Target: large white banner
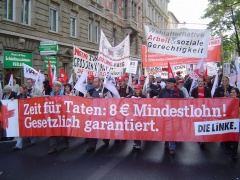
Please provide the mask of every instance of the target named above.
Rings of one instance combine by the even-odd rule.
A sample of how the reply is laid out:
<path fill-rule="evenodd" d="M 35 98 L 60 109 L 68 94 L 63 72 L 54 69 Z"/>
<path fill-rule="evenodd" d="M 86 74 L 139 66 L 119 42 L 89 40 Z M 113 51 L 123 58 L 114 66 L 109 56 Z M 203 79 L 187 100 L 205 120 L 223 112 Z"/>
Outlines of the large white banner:
<path fill-rule="evenodd" d="M 157 28 L 150 25 L 144 25 L 145 32 L 146 36 L 148 51 L 149 52 L 157 53 L 162 54 L 178 56 L 187 57 L 202 58 L 207 58 L 208 46 L 210 31 L 208 30 L 185 29 L 171 29 L 163 30 L 157 29 Z"/>
<path fill-rule="evenodd" d="M 104 34 L 102 30 L 101 33 L 101 35 L 99 48 L 98 61 L 102 64 L 106 66 L 108 66 L 116 68 L 126 68 L 126 64 L 130 59 L 130 44 L 129 35 L 118 45 L 114 47 L 111 46 L 111 45 Z"/>
<path fill-rule="evenodd" d="M 84 71 L 85 70 L 87 71 L 88 75 L 92 75 L 97 76 L 97 71 L 99 67 L 100 71 L 99 76 L 103 76 L 102 77 L 106 76 L 106 66 L 103 65 L 98 63 L 97 57 L 89 54 L 85 52 L 78 48 L 79 47 L 74 46 L 73 49 L 73 55 L 74 53 L 73 62 L 73 68 L 74 72 L 78 75 L 81 75 Z M 112 68 L 110 71 L 112 76 L 114 77 L 118 77 L 122 75 L 122 69 L 118 69 Z"/>

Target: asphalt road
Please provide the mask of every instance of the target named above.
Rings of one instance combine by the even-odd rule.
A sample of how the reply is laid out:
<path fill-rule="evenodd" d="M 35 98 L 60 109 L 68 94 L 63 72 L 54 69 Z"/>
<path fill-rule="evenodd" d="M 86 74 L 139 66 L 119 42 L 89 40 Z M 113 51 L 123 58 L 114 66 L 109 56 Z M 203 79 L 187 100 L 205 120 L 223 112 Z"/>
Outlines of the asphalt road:
<path fill-rule="evenodd" d="M 100 179 L 107 180 L 139 180 L 144 179 L 148 180 L 155 179 L 192 179 L 196 180 L 217 179 L 235 180 L 240 179 L 240 160 L 237 162 L 233 162 L 230 155 L 226 154 L 219 143 L 208 143 L 206 149 L 202 150 L 197 143 L 177 143 L 177 150 L 174 156 L 169 155 L 168 151 L 164 151 L 164 142 L 143 142 L 141 151 L 137 151 L 132 149 L 133 141 L 126 141 L 120 144 L 114 144 L 114 141 L 110 141 L 110 146 L 106 148 L 103 144 L 102 140 L 99 140 L 96 151 L 92 153 L 86 153 L 87 146 L 81 138 L 72 138 L 70 142 L 70 149 L 64 149 L 60 142 L 58 152 L 52 155 L 48 155 L 47 152 L 49 149 L 49 139 L 45 138 L 39 138 L 37 144 L 29 147 L 28 142 L 25 141 L 23 150 L 13 151 L 12 148 L 16 142 L 10 142 L 0 143 L 0 179 L 27 180 L 51 180 L 55 179 L 60 180 L 96 180 Z M 240 152 L 238 151 L 238 156 L 240 159 Z"/>

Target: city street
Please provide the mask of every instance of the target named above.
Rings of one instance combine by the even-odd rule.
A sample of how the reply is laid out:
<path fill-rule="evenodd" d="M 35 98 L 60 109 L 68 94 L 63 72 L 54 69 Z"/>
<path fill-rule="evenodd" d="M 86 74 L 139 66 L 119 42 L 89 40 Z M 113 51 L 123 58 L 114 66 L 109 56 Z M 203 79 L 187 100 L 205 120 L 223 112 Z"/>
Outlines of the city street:
<path fill-rule="evenodd" d="M 232 161 L 230 155 L 226 154 L 219 143 L 208 143 L 205 150 L 201 149 L 197 143 L 177 143 L 177 148 L 175 156 L 170 156 L 168 151 L 164 151 L 164 142 L 143 142 L 141 151 L 137 151 L 132 149 L 133 141 L 125 141 L 120 144 L 115 144 L 111 139 L 109 147 L 104 147 L 102 140 L 99 140 L 96 151 L 92 153 L 86 153 L 87 146 L 82 138 L 71 138 L 70 144 L 70 148 L 65 151 L 59 142 L 59 148 L 57 153 L 49 156 L 47 152 L 49 149 L 49 138 L 38 138 L 37 144 L 33 146 L 29 146 L 27 140 L 24 141 L 24 146 L 22 150 L 14 151 L 12 149 L 16 142 L 8 142 L 0 143 L 0 179 L 22 179 L 26 180 L 69 179 L 67 180 L 80 179 L 94 180 L 101 179 L 108 179 L 121 180 L 128 179 L 132 180 L 137 179 L 144 179 L 148 180 L 153 179 L 197 179 L 201 180 L 212 179 L 222 179 L 235 180 L 240 178 L 240 163 Z"/>

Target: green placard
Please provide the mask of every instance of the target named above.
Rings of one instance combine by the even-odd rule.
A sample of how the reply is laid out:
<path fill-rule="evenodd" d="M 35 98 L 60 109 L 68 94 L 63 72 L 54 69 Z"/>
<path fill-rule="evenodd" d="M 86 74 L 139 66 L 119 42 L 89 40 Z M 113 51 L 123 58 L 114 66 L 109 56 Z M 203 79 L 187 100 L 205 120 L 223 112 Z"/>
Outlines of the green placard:
<path fill-rule="evenodd" d="M 26 64 L 32 67 L 32 54 L 30 53 L 15 52 L 5 51 L 4 54 L 4 68 L 23 68 L 23 64 Z"/>
<path fill-rule="evenodd" d="M 46 52 L 51 51 L 58 51 L 58 45 L 40 45 L 39 48 L 39 52 L 41 52 L 48 51 Z"/>
<path fill-rule="evenodd" d="M 44 69 L 48 69 L 48 60 L 49 58 L 50 62 L 52 68 L 56 67 L 57 69 L 57 57 L 55 56 L 44 56 Z"/>

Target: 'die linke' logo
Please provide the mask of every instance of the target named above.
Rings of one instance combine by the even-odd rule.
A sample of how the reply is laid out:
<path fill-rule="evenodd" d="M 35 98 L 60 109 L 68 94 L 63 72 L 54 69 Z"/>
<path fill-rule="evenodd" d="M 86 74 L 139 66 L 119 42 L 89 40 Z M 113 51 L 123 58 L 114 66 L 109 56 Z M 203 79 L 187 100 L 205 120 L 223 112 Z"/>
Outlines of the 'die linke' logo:
<path fill-rule="evenodd" d="M 238 132 L 238 129 L 236 125 L 238 125 L 238 123 L 233 120 L 222 120 L 222 121 L 204 122 L 197 122 L 200 124 L 197 124 L 197 130 L 196 134 L 199 135 L 203 135 L 218 134 L 222 134 L 232 132 Z"/>
<path fill-rule="evenodd" d="M 8 110 L 8 104 L 6 105 L 2 105 L 1 110 L 2 114 L 1 112 L 0 118 L 0 122 L 2 119 L 2 127 L 3 129 L 7 129 L 8 127 L 8 119 L 14 116 L 14 115 L 15 110 L 14 109 L 12 110 Z"/>

